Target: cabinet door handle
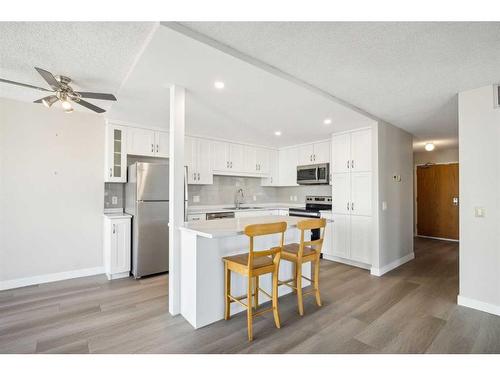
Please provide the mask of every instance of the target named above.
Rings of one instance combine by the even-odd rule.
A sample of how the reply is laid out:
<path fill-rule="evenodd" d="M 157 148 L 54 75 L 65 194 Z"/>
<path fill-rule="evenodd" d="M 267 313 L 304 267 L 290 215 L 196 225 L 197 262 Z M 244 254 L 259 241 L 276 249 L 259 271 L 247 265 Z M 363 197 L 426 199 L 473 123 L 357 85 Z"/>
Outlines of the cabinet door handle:
<path fill-rule="evenodd" d="M 351 211 L 355 210 L 354 209 L 354 204 L 355 203 L 351 202 Z"/>
<path fill-rule="evenodd" d="M 116 233 L 115 224 L 113 224 L 113 229 L 112 233 L 115 234 Z"/>
<path fill-rule="evenodd" d="M 157 143 L 156 148 L 156 152 L 159 153 L 159 146 Z"/>
<path fill-rule="evenodd" d="M 233 168 L 233 164 L 231 160 L 230 163 L 230 168 Z"/>
<path fill-rule="evenodd" d="M 229 161 L 226 162 L 226 167 L 229 168 Z"/>
<path fill-rule="evenodd" d="M 348 170 L 350 168 L 350 164 L 348 159 L 347 161 L 347 166 Z"/>
<path fill-rule="evenodd" d="M 151 152 L 154 152 L 154 144 L 151 144 Z"/>
<path fill-rule="evenodd" d="M 347 210 L 349 210 L 349 202 L 347 202 Z"/>
<path fill-rule="evenodd" d="M 316 155 L 314 153 L 313 158 L 314 162 L 316 159 Z"/>
<path fill-rule="evenodd" d="M 200 179 L 200 173 L 197 174 L 198 182 Z"/>
<path fill-rule="evenodd" d="M 110 168 L 109 175 L 110 179 L 112 176 L 112 168 Z"/>
<path fill-rule="evenodd" d="M 351 167 L 353 170 L 354 166 L 354 160 L 351 160 Z"/>
<path fill-rule="evenodd" d="M 193 173 L 193 180 L 196 180 L 196 173 Z"/>

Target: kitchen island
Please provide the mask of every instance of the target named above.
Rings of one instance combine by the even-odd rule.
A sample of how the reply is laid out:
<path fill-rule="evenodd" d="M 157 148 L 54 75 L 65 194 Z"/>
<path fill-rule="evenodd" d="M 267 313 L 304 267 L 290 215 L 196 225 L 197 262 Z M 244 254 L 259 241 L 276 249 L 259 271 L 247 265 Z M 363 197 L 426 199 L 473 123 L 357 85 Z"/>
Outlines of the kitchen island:
<path fill-rule="evenodd" d="M 286 216 L 271 216 L 264 216 L 193 222 L 186 222 L 180 229 L 181 237 L 181 315 L 195 328 L 200 328 L 224 318 L 224 270 L 222 258 L 226 256 L 249 252 L 249 239 L 244 233 L 244 228 L 248 225 L 281 222 L 287 222 L 287 230 L 285 234 L 285 244 L 299 241 L 300 232 L 296 229 L 297 223 L 305 218 Z M 255 249 L 264 250 L 274 246 L 279 246 L 280 235 L 272 235 L 255 238 Z M 246 294 L 247 279 L 232 272 L 231 293 L 237 296 Z M 280 261 L 279 280 L 284 280 L 292 278 L 293 268 L 291 263 L 286 261 Z M 267 291 L 271 292 L 271 275 L 262 275 L 260 279 L 260 287 Z M 303 264 L 302 275 L 311 278 L 311 263 Z M 240 304 L 231 304 L 231 315 L 244 310 Z M 279 296 L 292 292 L 290 288 L 283 286 L 279 288 Z M 270 299 L 261 292 L 258 302 L 263 303 Z M 303 279 L 303 287 L 310 285 L 309 281 Z"/>

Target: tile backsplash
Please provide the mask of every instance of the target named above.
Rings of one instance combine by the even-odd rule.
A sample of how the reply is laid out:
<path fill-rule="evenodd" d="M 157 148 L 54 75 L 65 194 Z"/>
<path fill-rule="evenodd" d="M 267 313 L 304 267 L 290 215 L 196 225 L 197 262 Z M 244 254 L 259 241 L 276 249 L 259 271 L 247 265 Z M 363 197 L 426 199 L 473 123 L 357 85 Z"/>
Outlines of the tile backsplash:
<path fill-rule="evenodd" d="M 124 208 L 124 184 L 120 183 L 105 183 L 104 202 L 104 208 Z M 116 202 L 117 203 L 113 204 L 113 197 L 116 197 Z"/>
<path fill-rule="evenodd" d="M 189 205 L 211 205 L 234 204 L 235 195 L 238 189 L 242 188 L 244 193 L 244 203 L 272 203 L 277 201 L 277 192 L 278 188 L 274 187 L 262 187 L 260 178 L 239 177 L 225 176 L 214 176 L 214 181 L 213 185 L 188 185 Z M 199 201 L 193 201 L 198 196 Z"/>
<path fill-rule="evenodd" d="M 262 187 L 260 178 L 239 177 L 225 176 L 214 176 L 214 185 L 189 185 L 188 189 L 190 206 L 203 205 L 217 205 L 226 204 L 230 205 L 234 204 L 235 195 L 238 189 L 242 188 L 244 192 L 244 203 L 248 204 L 259 203 L 304 203 L 306 195 L 332 195 L 332 188 L 328 185 L 319 185 L 288 187 Z M 197 196 L 198 201 L 195 200 Z"/>

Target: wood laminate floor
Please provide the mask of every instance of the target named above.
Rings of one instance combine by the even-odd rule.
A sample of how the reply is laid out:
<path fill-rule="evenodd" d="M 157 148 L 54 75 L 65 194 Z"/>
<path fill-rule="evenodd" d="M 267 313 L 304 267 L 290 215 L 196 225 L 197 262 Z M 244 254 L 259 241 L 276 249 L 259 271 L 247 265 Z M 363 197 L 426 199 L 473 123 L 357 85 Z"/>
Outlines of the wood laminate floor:
<path fill-rule="evenodd" d="M 254 319 L 254 342 L 248 343 L 246 337 L 246 315 L 240 314 L 228 321 L 221 321 L 195 331 L 181 316 L 171 317 L 168 312 L 168 276 L 164 275 L 140 280 L 124 279 L 108 282 L 104 276 L 87 277 L 0 292 L 0 353 L 500 353 L 500 317 L 456 305 L 458 290 L 458 244 L 449 242 L 417 238 L 415 242 L 416 259 L 381 277 L 371 276 L 368 271 L 324 260 L 321 265 L 321 288 L 323 307 L 316 307 L 313 296 L 305 297 L 305 314 L 302 318 L 297 315 L 295 295 L 290 295 L 280 299 L 281 329 L 275 329 L 271 313 Z"/>

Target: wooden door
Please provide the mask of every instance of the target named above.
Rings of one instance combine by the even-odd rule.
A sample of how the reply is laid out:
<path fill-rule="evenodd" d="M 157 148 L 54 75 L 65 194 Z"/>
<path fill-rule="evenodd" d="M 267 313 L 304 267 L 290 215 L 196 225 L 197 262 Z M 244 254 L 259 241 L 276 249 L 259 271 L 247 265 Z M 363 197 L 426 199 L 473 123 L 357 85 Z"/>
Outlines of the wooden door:
<path fill-rule="evenodd" d="M 459 191 L 459 166 L 457 162 L 453 164 L 441 164 L 417 167 L 417 235 L 459 240 L 459 207 L 458 203 Z"/>

